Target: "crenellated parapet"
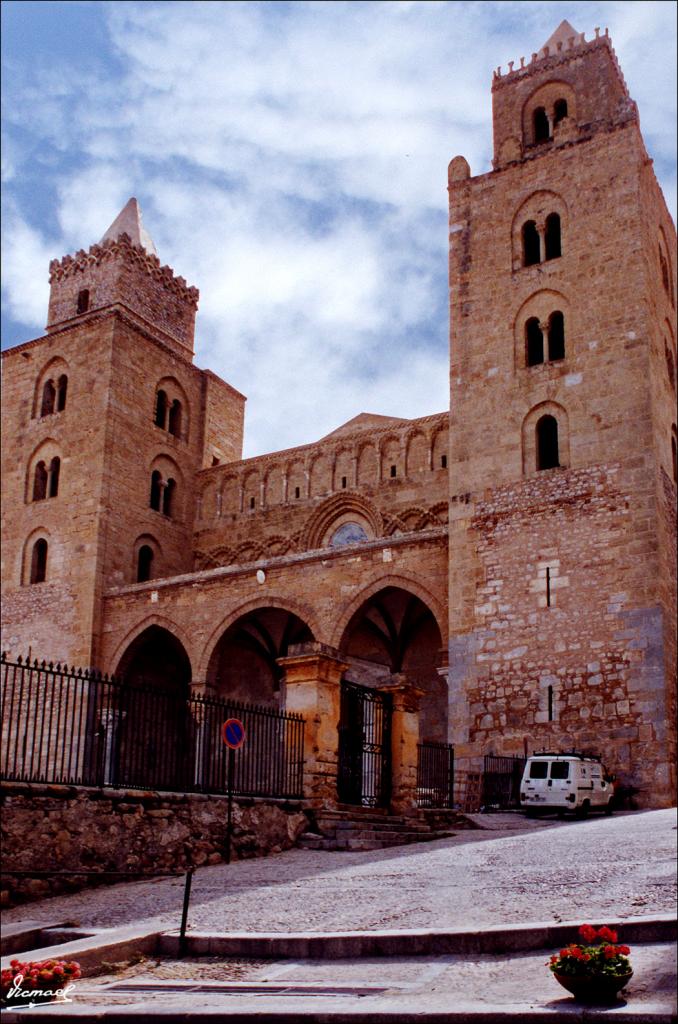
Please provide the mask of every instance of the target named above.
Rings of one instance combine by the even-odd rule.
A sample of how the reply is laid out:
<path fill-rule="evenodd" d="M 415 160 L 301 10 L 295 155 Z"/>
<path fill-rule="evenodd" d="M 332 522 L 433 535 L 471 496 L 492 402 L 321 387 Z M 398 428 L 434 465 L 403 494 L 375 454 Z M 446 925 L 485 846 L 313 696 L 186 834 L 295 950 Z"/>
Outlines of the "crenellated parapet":
<path fill-rule="evenodd" d="M 193 352 L 194 325 L 199 296 L 199 289 L 188 285 L 183 277 L 175 275 L 171 267 L 161 264 L 157 256 L 140 244 L 135 244 L 127 232 L 114 239 L 106 239 L 74 254 L 52 260 L 49 267 L 51 288 L 47 328 L 48 332 L 68 326 L 70 322 L 116 304 L 125 307 L 143 319 L 145 326 L 150 326 L 180 344 L 183 356 Z"/>

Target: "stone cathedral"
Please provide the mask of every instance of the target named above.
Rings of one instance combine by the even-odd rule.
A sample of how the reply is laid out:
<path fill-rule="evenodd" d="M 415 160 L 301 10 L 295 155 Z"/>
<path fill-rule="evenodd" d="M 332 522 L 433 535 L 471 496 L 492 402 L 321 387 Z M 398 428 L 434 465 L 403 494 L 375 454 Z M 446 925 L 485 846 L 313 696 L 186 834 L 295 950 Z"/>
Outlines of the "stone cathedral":
<path fill-rule="evenodd" d="M 638 114 L 606 31 L 589 40 L 564 21 L 539 52 L 495 72 L 492 84 L 494 155 L 491 171 L 474 176 L 462 155 L 449 164 L 450 408 L 415 420 L 363 413 L 315 443 L 242 460 L 244 396 L 192 359 L 199 292 L 160 261 L 132 198 L 99 242 L 49 264 L 51 290 L 45 335 L 4 352 L 3 649 L 146 681 L 177 694 L 210 694 L 301 711 L 307 720 L 320 793 L 327 794 L 336 755 L 337 703 L 332 696 L 343 680 L 374 690 L 389 689 L 415 709 L 419 740 L 454 744 L 457 764 L 474 768 L 486 754 L 517 755 L 543 748 L 597 752 L 647 807 L 669 804 L 675 791 L 676 639 L 676 438 L 675 231 L 641 136 Z"/>

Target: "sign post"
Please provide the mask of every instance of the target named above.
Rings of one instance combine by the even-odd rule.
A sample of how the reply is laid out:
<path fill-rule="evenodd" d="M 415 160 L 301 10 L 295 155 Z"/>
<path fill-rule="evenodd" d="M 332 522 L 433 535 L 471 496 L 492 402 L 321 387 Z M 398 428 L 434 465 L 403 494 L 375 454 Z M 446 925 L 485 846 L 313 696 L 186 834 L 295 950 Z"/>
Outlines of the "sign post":
<path fill-rule="evenodd" d="M 226 859 L 226 864 L 230 864 L 231 858 L 232 826 L 233 778 L 234 773 L 235 751 L 244 744 L 246 735 L 243 723 L 238 719 L 230 718 L 223 724 L 221 729 L 222 739 L 228 750 L 227 775 L 227 793 L 228 797 L 227 814 Z"/>

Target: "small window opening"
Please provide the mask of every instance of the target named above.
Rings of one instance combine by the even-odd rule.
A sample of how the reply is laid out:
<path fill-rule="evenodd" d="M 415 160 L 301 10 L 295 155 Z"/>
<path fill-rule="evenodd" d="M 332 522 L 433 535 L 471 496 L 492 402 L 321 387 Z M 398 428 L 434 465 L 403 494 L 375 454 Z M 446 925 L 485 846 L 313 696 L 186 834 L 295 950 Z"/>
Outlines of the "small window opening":
<path fill-rule="evenodd" d="M 36 465 L 34 473 L 32 500 L 37 501 L 44 500 L 47 496 L 48 472 L 44 461 L 40 460 Z"/>
<path fill-rule="evenodd" d="M 253 497 L 251 497 L 249 503 L 250 510 L 255 508 L 255 498 Z"/>
<path fill-rule="evenodd" d="M 78 292 L 77 301 L 77 313 L 81 314 L 88 311 L 90 302 L 90 294 L 89 289 L 83 289 Z"/>
<path fill-rule="evenodd" d="M 549 684 L 547 693 L 548 707 L 548 720 L 553 722 L 553 686 Z"/>
<path fill-rule="evenodd" d="M 32 550 L 30 576 L 30 584 L 36 584 L 46 581 L 46 573 L 48 546 L 46 539 L 40 538 L 35 543 Z"/>
<path fill-rule="evenodd" d="M 546 569 L 546 599 L 547 607 L 551 607 L 551 571 L 548 566 Z"/>
<path fill-rule="evenodd" d="M 163 494 L 162 511 L 165 516 L 170 517 L 172 516 L 174 500 L 174 496 L 176 488 L 176 482 L 170 478 L 167 482 L 164 489 Z"/>
<path fill-rule="evenodd" d="M 670 294 L 670 287 L 668 266 L 667 261 L 660 246 L 659 251 L 659 256 L 663 286 L 667 294 Z"/>
<path fill-rule="evenodd" d="M 219 459 L 220 458 L 215 455 L 213 455 L 211 464 L 213 467 L 217 465 L 219 465 L 220 461 Z"/>
<path fill-rule="evenodd" d="M 137 582 L 144 582 L 149 581 L 152 577 L 152 566 L 154 554 L 152 548 L 148 545 L 144 545 L 140 547 L 138 554 L 137 573 Z"/>
<path fill-rule="evenodd" d="M 561 225 L 560 216 L 556 213 L 552 213 L 546 218 L 545 233 L 545 259 L 549 260 L 561 257 Z"/>
<path fill-rule="evenodd" d="M 536 424 L 537 470 L 544 470 L 559 467 L 558 435 L 558 426 L 557 421 L 552 415 L 543 415 Z"/>
<path fill-rule="evenodd" d="M 669 345 L 668 341 L 665 340 L 665 356 L 667 373 L 671 387 L 675 392 L 676 386 L 676 376 L 675 363 L 673 353 Z"/>
<path fill-rule="evenodd" d="M 446 467 L 447 469 L 447 456 L 448 455 L 445 454 L 441 455 L 441 468 L 445 469 Z"/>
<path fill-rule="evenodd" d="M 169 417 L 168 430 L 170 434 L 176 437 L 180 437 L 181 435 L 182 412 L 181 403 L 177 398 L 172 403 L 169 412 Z"/>
<path fill-rule="evenodd" d="M 526 322 L 525 329 L 526 355 L 526 362 L 527 366 L 531 366 L 540 364 L 544 362 L 544 342 L 543 335 L 539 321 L 536 317 L 532 317 Z"/>
<path fill-rule="evenodd" d="M 568 116 L 568 107 L 567 100 L 561 98 L 556 101 L 554 107 L 554 125 L 559 123 Z"/>
<path fill-rule="evenodd" d="M 565 355 L 564 320 L 564 316 L 562 312 L 558 311 L 554 311 L 549 319 L 548 338 L 549 360 L 552 361 L 564 359 Z"/>
<path fill-rule="evenodd" d="M 166 420 L 167 408 L 168 403 L 167 396 L 164 390 L 158 390 L 156 397 L 155 417 L 154 421 L 156 425 L 164 429 Z"/>
<path fill-rule="evenodd" d="M 52 498 L 58 495 L 60 467 L 60 458 L 56 456 L 50 461 L 49 474 L 48 497 Z"/>
<path fill-rule="evenodd" d="M 295 499 L 299 499 L 300 497 L 300 489 L 297 485 L 297 487 L 295 487 Z"/>
<path fill-rule="evenodd" d="M 535 109 L 533 116 L 534 134 L 534 142 L 537 143 L 550 139 L 550 127 L 548 118 L 546 111 L 542 106 Z"/>
<path fill-rule="evenodd" d="M 57 385 L 56 404 L 56 411 L 59 412 L 64 410 L 66 405 L 68 379 L 66 375 L 60 375 Z"/>
<path fill-rule="evenodd" d="M 54 382 L 50 379 L 45 382 L 43 388 L 40 417 L 44 417 L 53 414 L 55 409 L 56 392 Z"/>
<path fill-rule="evenodd" d="M 397 468 L 396 465 L 391 465 L 390 470 L 390 477 L 392 478 L 396 477 L 397 472 Z"/>
<path fill-rule="evenodd" d="M 527 221 L 522 228 L 523 254 L 523 266 L 530 266 L 540 263 L 540 239 L 535 221 Z"/>
<path fill-rule="evenodd" d="M 347 486 L 347 478 L 346 476 L 342 476 L 341 481 L 341 486 L 344 490 Z"/>
<path fill-rule="evenodd" d="M 150 504 L 151 509 L 158 511 L 160 511 L 161 505 L 161 494 L 162 490 L 161 481 L 161 473 L 156 469 L 152 474 L 151 479 Z"/>

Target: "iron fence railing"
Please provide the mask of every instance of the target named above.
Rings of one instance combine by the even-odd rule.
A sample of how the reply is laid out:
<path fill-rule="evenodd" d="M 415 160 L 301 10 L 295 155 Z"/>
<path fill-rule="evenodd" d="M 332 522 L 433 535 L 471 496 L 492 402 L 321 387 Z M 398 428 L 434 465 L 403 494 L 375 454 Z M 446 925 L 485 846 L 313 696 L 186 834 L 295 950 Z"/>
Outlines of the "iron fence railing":
<path fill-rule="evenodd" d="M 454 806 L 454 748 L 449 744 L 428 742 L 418 744 L 417 777 L 417 805 L 423 808 L 450 808 Z"/>
<path fill-rule="evenodd" d="M 520 807 L 520 785 L 525 764 L 525 758 L 508 756 L 485 755 L 484 760 L 484 766 L 482 796 L 482 805 L 487 809 L 508 809 Z"/>
<path fill-rule="evenodd" d="M 97 673 L 44 662 L 11 661 L 1 656 L 2 685 L 2 755 L 0 773 L 3 778 L 14 781 L 214 793 L 228 793 L 228 751 L 221 739 L 221 725 L 229 718 L 239 718 L 245 726 L 246 740 L 233 759 L 232 793 L 240 796 L 303 797 L 304 719 L 272 708 L 207 697 L 178 696 L 142 682 L 130 685 Z"/>

